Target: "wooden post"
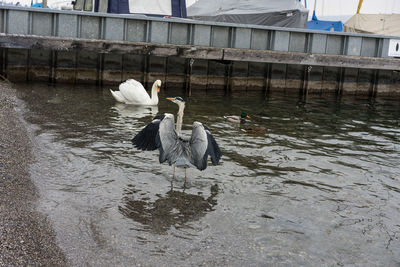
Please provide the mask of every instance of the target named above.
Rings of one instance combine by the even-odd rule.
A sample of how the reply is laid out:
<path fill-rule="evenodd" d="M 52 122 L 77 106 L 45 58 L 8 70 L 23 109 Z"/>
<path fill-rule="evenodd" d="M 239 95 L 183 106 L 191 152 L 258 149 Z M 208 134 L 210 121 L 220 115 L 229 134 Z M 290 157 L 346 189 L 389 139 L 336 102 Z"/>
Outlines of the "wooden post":
<path fill-rule="evenodd" d="M 188 93 L 189 97 L 191 96 L 192 92 L 191 84 L 192 72 L 192 68 L 195 61 L 192 57 L 189 61 L 189 70 L 188 85 Z"/>

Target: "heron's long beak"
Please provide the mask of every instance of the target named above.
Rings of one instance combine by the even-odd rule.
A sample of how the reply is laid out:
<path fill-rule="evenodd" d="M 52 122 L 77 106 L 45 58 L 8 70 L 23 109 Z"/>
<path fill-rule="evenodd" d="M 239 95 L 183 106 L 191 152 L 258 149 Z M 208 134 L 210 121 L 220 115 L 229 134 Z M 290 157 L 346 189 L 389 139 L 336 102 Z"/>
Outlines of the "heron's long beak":
<path fill-rule="evenodd" d="M 171 97 L 167 97 L 166 99 L 172 101 L 175 99 Z"/>
<path fill-rule="evenodd" d="M 160 92 L 160 86 L 157 86 L 157 92 Z"/>

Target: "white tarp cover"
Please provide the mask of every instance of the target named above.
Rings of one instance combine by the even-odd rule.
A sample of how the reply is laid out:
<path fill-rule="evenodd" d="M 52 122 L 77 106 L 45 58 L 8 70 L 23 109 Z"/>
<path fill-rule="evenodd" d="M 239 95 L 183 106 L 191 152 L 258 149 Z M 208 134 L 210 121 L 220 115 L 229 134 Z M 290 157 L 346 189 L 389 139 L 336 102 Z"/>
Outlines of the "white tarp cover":
<path fill-rule="evenodd" d="M 344 32 L 349 32 L 366 33 L 387 35 L 396 36 L 400 36 L 400 14 L 357 14 L 350 18 L 344 25 Z"/>
<path fill-rule="evenodd" d="M 204 20 L 224 22 L 264 25 L 288 27 L 300 27 L 304 28 L 306 25 L 308 14 L 308 10 L 304 8 L 298 0 L 213 0 L 199 0 L 187 8 L 187 16 L 199 20 Z"/>
<path fill-rule="evenodd" d="M 169 0 L 168 1 L 164 0 L 129 0 L 129 12 L 132 13 L 146 14 L 165 15 L 172 15 L 172 10 L 171 1 Z"/>

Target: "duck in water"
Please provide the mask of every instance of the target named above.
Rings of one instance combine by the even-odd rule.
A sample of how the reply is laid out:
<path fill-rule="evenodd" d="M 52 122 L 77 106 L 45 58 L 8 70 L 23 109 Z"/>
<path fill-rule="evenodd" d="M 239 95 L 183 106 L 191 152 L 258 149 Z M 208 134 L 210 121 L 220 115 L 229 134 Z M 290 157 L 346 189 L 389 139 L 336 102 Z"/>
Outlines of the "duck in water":
<path fill-rule="evenodd" d="M 246 122 L 248 118 L 249 120 L 250 118 L 250 117 L 246 112 L 242 112 L 240 116 L 236 115 L 232 115 L 224 116 L 224 119 L 229 122 L 233 123 L 242 124 Z"/>

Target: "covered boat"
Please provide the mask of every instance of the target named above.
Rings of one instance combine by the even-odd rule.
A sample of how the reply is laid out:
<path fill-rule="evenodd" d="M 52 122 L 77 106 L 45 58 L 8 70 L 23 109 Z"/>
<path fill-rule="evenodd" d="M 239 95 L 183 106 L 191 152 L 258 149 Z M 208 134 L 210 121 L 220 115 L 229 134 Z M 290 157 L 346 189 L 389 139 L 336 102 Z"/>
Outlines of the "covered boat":
<path fill-rule="evenodd" d="M 306 26 L 308 15 L 308 10 L 297 0 L 249 0 L 245 1 L 239 0 L 199 0 L 187 8 L 187 13 L 188 17 L 193 19 L 207 21 L 228 22 L 232 23 L 264 25 L 273 26 L 286 27 L 305 28 Z"/>
<path fill-rule="evenodd" d="M 400 14 L 362 14 L 358 13 L 351 17 L 344 25 L 344 32 L 349 32 L 366 33 L 387 35 L 396 36 L 400 36 Z"/>
<path fill-rule="evenodd" d="M 128 14 L 141 14 L 153 16 L 162 16 L 160 17 L 168 16 L 175 17 L 186 18 L 186 0 L 94 0 L 94 8 L 92 0 L 75 0 L 74 3 L 74 10 L 80 10 L 100 12 L 105 13 Z"/>

